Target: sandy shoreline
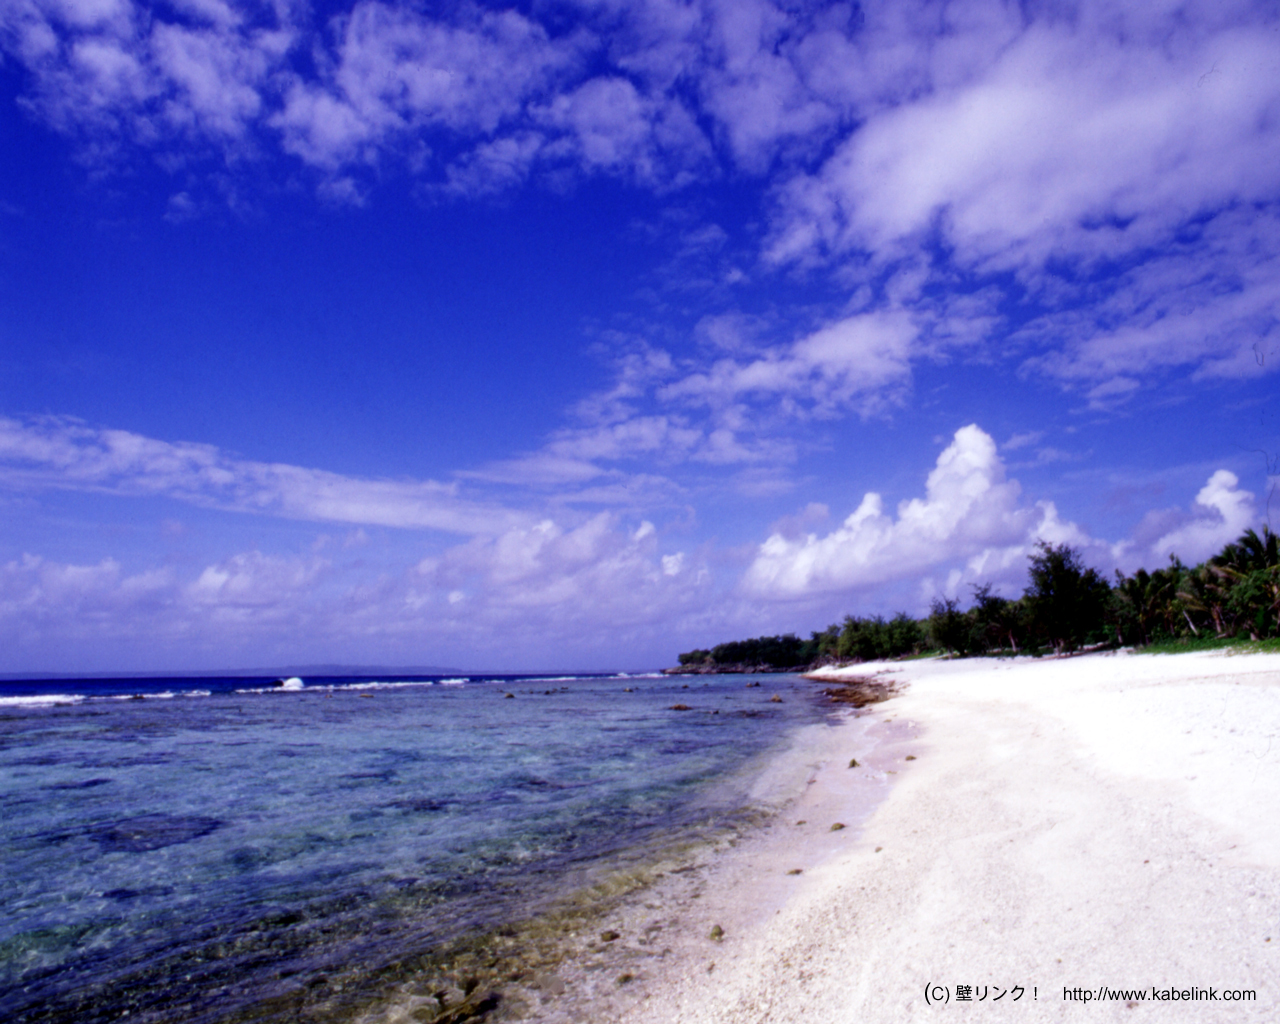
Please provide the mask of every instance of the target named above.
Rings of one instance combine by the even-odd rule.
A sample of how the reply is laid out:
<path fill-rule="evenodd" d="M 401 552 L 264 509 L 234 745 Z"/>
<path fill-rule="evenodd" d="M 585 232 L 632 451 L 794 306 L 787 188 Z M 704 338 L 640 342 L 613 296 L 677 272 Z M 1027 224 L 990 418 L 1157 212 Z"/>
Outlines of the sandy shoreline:
<path fill-rule="evenodd" d="M 844 674 L 883 673 L 907 684 L 902 695 L 868 710 L 846 726 L 808 734 L 779 769 L 792 785 L 798 764 L 808 772 L 803 796 L 770 826 L 694 872 L 682 891 L 673 879 L 628 910 L 615 955 L 634 947 L 636 981 L 622 985 L 602 975 L 592 988 L 603 1017 L 633 1024 L 684 1022 L 884 1022 L 967 1014 L 1022 1020 L 1275 1020 L 1280 978 L 1280 655 L 1231 656 L 1216 653 L 1172 656 L 1100 655 L 1060 660 L 925 662 L 860 666 Z M 1147 990 L 1256 990 L 1256 1001 L 1072 1001 L 1063 990 L 1103 987 Z M 930 985 L 944 987 L 952 1006 L 926 1003 Z M 972 986 L 972 1004 L 958 1001 L 957 986 Z M 708 936 L 717 923 L 725 933 L 718 943 Z"/>

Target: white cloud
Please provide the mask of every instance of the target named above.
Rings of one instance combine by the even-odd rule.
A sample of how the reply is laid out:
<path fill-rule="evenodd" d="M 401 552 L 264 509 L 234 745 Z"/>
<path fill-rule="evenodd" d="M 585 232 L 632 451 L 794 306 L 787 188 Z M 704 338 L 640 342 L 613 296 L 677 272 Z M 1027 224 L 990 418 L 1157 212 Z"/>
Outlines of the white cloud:
<path fill-rule="evenodd" d="M 1171 370 L 1186 369 L 1203 378 L 1258 373 L 1257 349 L 1276 350 L 1280 303 L 1273 207 L 1280 193 L 1272 168 L 1280 161 L 1280 42 L 1271 12 L 1252 4 L 1123 9 L 1085 2 L 1028 16 L 1020 9 L 977 3 L 961 6 L 903 5 L 900 17 L 881 7 L 868 7 L 863 58 L 884 46 L 883 95 L 861 92 L 864 119 L 817 169 L 795 173 L 779 187 L 769 257 L 776 262 L 858 268 L 864 260 L 900 281 L 896 301 L 919 311 L 950 274 L 1005 276 L 999 289 L 1045 308 L 1045 317 L 1015 332 L 1011 340 L 1031 348 L 1023 368 L 1086 392 L 1094 407 L 1112 407 Z M 1006 328 L 993 317 L 973 337 L 989 352 Z M 894 46 L 912 53 L 907 61 L 893 61 Z"/>
<path fill-rule="evenodd" d="M 671 631 L 684 621 L 700 621 L 718 612 L 706 566 L 684 551 L 663 552 L 663 539 L 652 523 L 627 524 L 607 512 L 567 524 L 548 519 L 490 537 L 477 537 L 416 563 L 372 567 L 348 553 L 240 551 L 206 563 L 129 572 L 113 557 L 86 566 L 27 555 L 0 566 L 0 633 L 13 640 L 0 655 L 0 667 L 21 669 L 24 656 L 45 667 L 67 659 L 80 666 L 103 658 L 120 666 L 265 664 L 284 659 L 442 662 L 532 667 L 537 664 L 635 666 L 643 649 L 657 662 L 671 657 Z"/>
<path fill-rule="evenodd" d="M 231 612 L 242 618 L 247 611 L 255 614 L 310 592 L 318 577 L 330 566 L 326 560 L 314 558 L 305 561 L 264 555 L 258 551 L 235 555 L 217 564 L 207 566 L 194 581 L 185 588 L 184 594 L 194 606 L 207 608 L 216 607 L 223 613 Z"/>
<path fill-rule="evenodd" d="M 1088 306 L 1042 317 L 1022 327 L 1015 336 L 1043 352 L 1024 361 L 1023 370 L 1085 388 L 1092 404 L 1102 407 L 1128 397 L 1161 371 L 1189 366 L 1197 379 L 1246 377 L 1273 371 L 1280 348 L 1280 219 L 1273 210 L 1240 209 L 1223 212 L 1197 227 L 1188 239 L 1167 246 L 1105 286 L 1106 294 Z"/>
<path fill-rule="evenodd" d="M 523 518 L 519 513 L 461 498 L 456 486 L 432 481 L 375 480 L 350 477 L 317 469 L 240 459 L 209 445 L 166 442 L 119 430 L 94 429 L 69 418 L 48 417 L 24 421 L 0 417 L 0 483 L 11 488 L 81 490 L 125 495 L 165 497 L 207 507 L 280 516 L 295 519 L 435 530 L 466 534 L 505 530 Z"/>
<path fill-rule="evenodd" d="M 925 496 L 900 502 L 896 517 L 886 514 L 881 496 L 871 491 L 837 529 L 822 537 L 814 533 L 790 538 L 776 532 L 762 544 L 742 580 L 746 592 L 782 599 L 808 597 L 826 592 L 861 589 L 889 581 L 902 581 L 967 559 L 979 582 L 1004 572 L 1015 564 L 1025 568 L 1025 557 L 1038 539 L 1079 542 L 1087 539 L 1073 525 L 1060 523 L 1052 503 L 1024 504 L 1018 482 L 1007 479 L 993 439 L 974 424 L 958 430 L 927 479 Z"/>
<path fill-rule="evenodd" d="M 472 21 L 456 25 L 433 19 L 410 8 L 375 2 L 360 2 L 337 25 L 340 36 L 329 81 L 315 81 L 293 74 L 281 110 L 269 120 L 282 131 L 286 150 L 321 167 L 338 167 L 353 161 L 376 161 L 380 149 L 398 147 L 407 134 L 441 128 L 464 136 L 489 134 L 519 115 L 526 101 L 546 87 L 551 77 L 576 59 L 574 42 L 553 42 L 542 28 L 514 11 L 477 13 Z"/>
<path fill-rule="evenodd" d="M 663 538 L 651 522 L 629 524 L 606 512 L 568 524 L 549 519 L 470 540 L 416 563 L 367 567 L 361 557 L 318 542 L 298 553 L 236 552 L 209 562 L 129 571 L 114 557 L 92 564 L 63 563 L 27 554 L 0 566 L 0 633 L 13 641 L 0 656 L 0 667 L 21 669 L 24 656 L 45 667 L 67 658 L 80 665 L 102 658 L 128 667 L 209 663 L 215 666 L 330 657 L 387 662 L 388 658 L 438 664 L 441 656 L 474 665 L 584 664 L 635 666 L 635 649 L 663 650 L 681 619 L 698 620 L 715 611 L 705 565 L 684 551 L 663 552 Z M 327 546 L 329 558 L 314 553 Z"/>
<path fill-rule="evenodd" d="M 693 465 L 758 467 L 753 477 L 740 479 L 744 492 L 762 494 L 789 490 L 793 484 L 778 477 L 777 468 L 795 461 L 797 446 L 787 435 L 801 422 L 842 417 L 852 412 L 867 418 L 900 405 L 911 387 L 911 358 L 917 345 L 918 328 L 905 314 L 878 313 L 845 317 L 792 341 L 773 344 L 713 342 L 709 362 L 701 352 L 683 360 L 651 347 L 625 353 L 618 361 L 616 380 L 607 390 L 581 401 L 575 411 L 580 424 L 554 432 L 538 451 L 459 473 L 463 479 L 557 489 L 557 501 L 634 502 L 643 495 L 651 501 L 667 501 L 686 484 L 677 476 L 681 468 Z M 713 339 L 722 337 L 727 320 L 706 327 Z M 653 474 L 654 467 L 673 474 L 670 478 Z"/>
<path fill-rule="evenodd" d="M 1169 555 L 1175 555 L 1188 565 L 1194 565 L 1219 552 L 1226 544 L 1236 541 L 1247 528 L 1257 527 L 1257 510 L 1254 494 L 1240 489 L 1238 476 L 1228 470 L 1220 469 L 1213 473 L 1203 488 L 1197 494 L 1192 508 L 1188 513 L 1175 510 L 1152 514 L 1148 521 L 1161 527 L 1160 535 L 1153 541 L 1129 543 L 1122 548 L 1124 561 L 1153 568 L 1167 561 Z M 1139 537 L 1145 531 L 1140 526 Z"/>
<path fill-rule="evenodd" d="M 920 237 L 938 224 L 964 264 L 995 268 L 1019 268 L 1057 254 L 1113 255 L 1164 237 L 1191 215 L 1230 202 L 1273 198 L 1277 185 L 1267 169 L 1280 153 L 1280 134 L 1272 123 L 1280 95 L 1280 40 L 1255 28 L 1210 29 L 1180 37 L 1175 47 L 1109 30 L 1087 20 L 1034 23 L 982 67 L 871 117 L 816 174 L 792 182 L 779 226 L 776 254 L 789 255 L 814 243 L 886 252 Z"/>
<path fill-rule="evenodd" d="M 820 416 L 840 413 L 852 408 L 867 416 L 895 402 L 909 382 L 911 349 L 917 333 L 908 316 L 884 313 L 852 316 L 825 327 L 787 346 L 779 346 L 758 358 L 717 360 L 707 368 L 694 371 L 663 387 L 659 396 L 671 400 L 719 406 L 756 398 L 778 402 L 784 412 L 799 413 L 806 410 Z"/>

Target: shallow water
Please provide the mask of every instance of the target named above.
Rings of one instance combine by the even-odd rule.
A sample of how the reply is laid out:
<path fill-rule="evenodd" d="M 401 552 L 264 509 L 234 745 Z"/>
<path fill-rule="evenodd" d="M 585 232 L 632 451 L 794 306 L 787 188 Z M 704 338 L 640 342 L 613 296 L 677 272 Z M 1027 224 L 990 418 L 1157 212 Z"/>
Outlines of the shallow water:
<path fill-rule="evenodd" d="M 375 999 L 396 966 L 461 936 L 522 919 L 593 865 L 698 823 L 713 827 L 748 812 L 749 764 L 799 726 L 826 714 L 814 685 L 794 677 L 762 676 L 763 687 L 748 688 L 742 675 L 683 679 L 603 677 L 397 680 L 309 679 L 301 691 L 272 688 L 269 681 L 192 679 L 0 684 L 0 850 L 6 877 L 0 896 L 0 1016 L 14 1022 L 136 1020 L 208 1021 L 298 1019 L 298 999 L 318 986 L 344 996 L 325 1005 L 347 1007 Z"/>

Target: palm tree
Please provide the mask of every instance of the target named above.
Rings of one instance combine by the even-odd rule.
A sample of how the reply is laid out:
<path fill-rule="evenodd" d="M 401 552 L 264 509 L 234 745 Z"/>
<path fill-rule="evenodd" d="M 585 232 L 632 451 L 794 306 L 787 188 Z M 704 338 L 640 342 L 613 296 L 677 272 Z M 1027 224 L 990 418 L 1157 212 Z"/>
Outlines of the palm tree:
<path fill-rule="evenodd" d="M 1212 618 L 1217 636 L 1234 636 L 1246 630 L 1255 641 L 1274 631 L 1275 622 L 1280 613 L 1280 538 L 1265 525 L 1260 535 L 1251 528 L 1193 573 L 1193 580 L 1178 593 L 1194 609 L 1207 612 Z"/>

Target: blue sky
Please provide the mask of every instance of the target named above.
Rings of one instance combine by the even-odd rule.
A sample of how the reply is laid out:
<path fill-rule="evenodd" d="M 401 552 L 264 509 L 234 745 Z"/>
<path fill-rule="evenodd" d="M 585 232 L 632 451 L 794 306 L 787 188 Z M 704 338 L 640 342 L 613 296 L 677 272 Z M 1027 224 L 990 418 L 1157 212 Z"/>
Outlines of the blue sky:
<path fill-rule="evenodd" d="M 981 582 L 1016 595 L 1036 541 L 1071 542 L 1103 571 L 1201 558 L 1280 511 L 1276 377 L 1280 338 L 1280 22 L 1269 4 L 964 3 L 570 2 L 525 5 L 83 0 L 6 0 L 0 24 L 0 672 L 186 669 L 329 662 L 508 669 L 656 667 L 688 648 L 759 633 L 818 629 L 848 613 L 924 612 L 933 596 L 967 596 Z"/>

